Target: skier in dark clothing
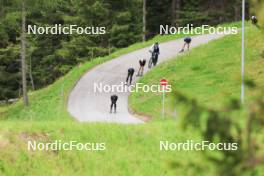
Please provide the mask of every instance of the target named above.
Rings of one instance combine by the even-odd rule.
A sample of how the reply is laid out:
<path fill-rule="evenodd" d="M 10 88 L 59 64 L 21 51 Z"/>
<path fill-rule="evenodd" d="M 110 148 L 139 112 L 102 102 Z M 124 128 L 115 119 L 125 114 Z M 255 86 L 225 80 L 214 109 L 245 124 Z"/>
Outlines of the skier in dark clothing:
<path fill-rule="evenodd" d="M 257 17 L 256 16 L 252 16 L 251 18 L 252 24 L 257 25 L 258 21 Z"/>
<path fill-rule="evenodd" d="M 110 109 L 110 113 L 112 113 L 112 109 L 114 106 L 114 111 L 116 114 L 116 103 L 118 99 L 118 96 L 116 95 L 112 95 L 111 98 L 111 104 Z"/>
<path fill-rule="evenodd" d="M 192 40 L 190 37 L 186 37 L 185 39 L 184 37 L 184 43 L 183 47 L 180 51 L 180 52 L 184 52 L 185 47 L 187 44 L 187 48 L 189 52 L 190 44 Z"/>
<path fill-rule="evenodd" d="M 143 60 L 139 60 L 139 65 L 140 65 L 137 76 L 143 76 L 144 69 L 145 63 L 146 65 L 146 61 L 144 58 Z"/>
<path fill-rule="evenodd" d="M 148 67 L 151 68 L 152 66 L 153 63 L 153 66 L 157 66 L 156 65 L 158 61 L 158 57 L 160 53 L 159 43 L 157 41 L 156 43 L 152 45 L 149 51 L 151 53 L 151 57 L 149 61 Z"/>
<path fill-rule="evenodd" d="M 128 73 L 126 81 L 126 86 L 128 84 L 128 80 L 131 86 L 132 81 L 132 77 L 133 77 L 135 71 L 134 68 L 129 68 L 128 71 Z"/>

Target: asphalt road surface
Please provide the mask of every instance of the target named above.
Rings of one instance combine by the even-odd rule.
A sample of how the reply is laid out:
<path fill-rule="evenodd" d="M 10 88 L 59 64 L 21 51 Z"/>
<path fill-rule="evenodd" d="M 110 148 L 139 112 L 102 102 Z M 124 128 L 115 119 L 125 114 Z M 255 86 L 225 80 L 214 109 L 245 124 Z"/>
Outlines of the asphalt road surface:
<path fill-rule="evenodd" d="M 147 66 L 148 61 L 150 57 L 149 47 L 147 47 L 121 56 L 97 66 L 85 73 L 76 85 L 70 94 L 68 101 L 68 110 L 72 116 L 81 122 L 98 122 L 132 124 L 144 123 L 144 121 L 140 119 L 135 115 L 129 113 L 128 108 L 128 102 L 129 92 L 125 93 L 109 93 L 105 92 L 99 93 L 98 90 L 93 87 L 97 84 L 99 87 L 101 82 L 102 87 L 103 86 L 119 85 L 126 80 L 127 72 L 128 68 L 133 67 L 135 71 L 133 78 L 133 83 L 135 83 L 138 77 L 136 77 L 137 71 L 139 67 L 139 59 L 145 58 L 147 61 L 145 68 L 145 73 L 148 71 Z M 177 40 L 166 42 L 160 44 L 160 52 L 158 64 L 173 58 L 178 55 L 180 50 L 183 45 L 183 39 L 177 39 Z M 204 35 L 192 37 L 191 48 L 207 43 L 212 40 L 217 39 L 224 36 L 215 34 L 213 35 Z M 119 98 L 117 102 L 117 113 L 109 113 L 110 109 L 110 96 L 113 94 L 117 94 Z"/>

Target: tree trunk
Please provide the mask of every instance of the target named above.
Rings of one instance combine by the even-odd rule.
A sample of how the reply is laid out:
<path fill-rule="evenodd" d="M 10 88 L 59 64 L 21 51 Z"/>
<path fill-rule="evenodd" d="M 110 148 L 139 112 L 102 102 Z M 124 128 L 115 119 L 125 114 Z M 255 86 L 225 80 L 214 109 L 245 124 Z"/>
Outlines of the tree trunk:
<path fill-rule="evenodd" d="M 234 21 L 239 21 L 240 19 L 240 10 L 238 6 L 237 8 L 237 4 L 234 8 L 234 12 L 235 10 L 234 15 L 235 13 L 234 17 Z"/>
<path fill-rule="evenodd" d="M 241 5 L 241 1 L 240 0 L 236 0 L 234 6 L 234 21 L 240 21 L 241 19 L 241 7 L 242 9 Z"/>
<path fill-rule="evenodd" d="M 174 26 L 175 26 L 176 18 L 176 0 L 172 0 L 172 8 L 171 21 L 171 25 Z"/>
<path fill-rule="evenodd" d="M 29 74 L 31 82 L 32 88 L 34 90 L 35 90 L 34 79 L 33 80 L 32 69 L 32 60 L 30 55 L 29 61 L 30 59 L 29 68 Z"/>
<path fill-rule="evenodd" d="M 146 40 L 146 17 L 147 9 L 146 8 L 147 0 L 143 0 L 143 23 L 142 34 L 143 32 L 142 39 L 144 43 Z"/>
<path fill-rule="evenodd" d="M 175 22 L 180 19 L 180 14 L 181 4 L 181 0 L 176 0 L 176 7 L 175 11 L 176 9 L 175 15 L 175 19 L 176 21 Z"/>
<path fill-rule="evenodd" d="M 26 15 L 25 4 L 25 0 L 22 0 L 22 10 L 21 14 L 22 18 L 22 25 L 21 42 L 21 60 L 22 82 L 23 100 L 25 106 L 28 106 L 29 102 L 28 100 L 27 89 L 27 84 L 26 75 L 27 71 L 26 58 L 26 26 Z"/>
<path fill-rule="evenodd" d="M 177 21 L 178 19 L 179 21 L 180 15 L 179 13 L 180 9 L 181 1 L 179 0 L 172 0 L 172 8 L 171 25 L 174 26 L 178 26 Z"/>

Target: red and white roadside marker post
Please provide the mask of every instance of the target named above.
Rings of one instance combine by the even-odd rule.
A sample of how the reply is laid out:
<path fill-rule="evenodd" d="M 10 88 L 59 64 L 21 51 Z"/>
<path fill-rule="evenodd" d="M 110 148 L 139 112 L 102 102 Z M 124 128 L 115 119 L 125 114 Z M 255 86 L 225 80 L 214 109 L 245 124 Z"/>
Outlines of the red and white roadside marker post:
<path fill-rule="evenodd" d="M 162 87 L 163 94 L 162 103 L 162 118 L 164 118 L 165 114 L 165 88 L 168 84 L 168 81 L 166 79 L 162 79 L 160 80 L 160 84 Z"/>

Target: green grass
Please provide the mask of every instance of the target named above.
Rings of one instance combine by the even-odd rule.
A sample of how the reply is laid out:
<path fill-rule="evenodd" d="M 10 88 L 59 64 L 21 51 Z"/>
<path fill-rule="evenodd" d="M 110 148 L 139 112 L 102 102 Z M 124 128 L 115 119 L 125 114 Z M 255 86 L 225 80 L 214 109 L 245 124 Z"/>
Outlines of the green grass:
<path fill-rule="evenodd" d="M 175 39 L 184 37 L 184 34 L 177 35 L 170 35 L 158 36 L 144 43 L 137 43 L 128 47 L 128 48 L 121 49 L 114 53 L 108 56 L 94 59 L 95 60 L 81 64 L 73 69 L 67 74 L 59 79 L 53 84 L 47 87 L 40 90 L 29 93 L 30 107 L 24 107 L 21 100 L 13 105 L 2 107 L 0 107 L 0 119 L 5 120 L 62 120 L 72 120 L 72 118 L 67 111 L 67 98 L 70 92 L 76 83 L 82 75 L 95 66 L 112 59 L 124 54 L 134 51 L 138 49 L 146 47 L 152 44 L 157 41 L 161 43 Z M 240 27 L 240 22 L 229 23 L 228 26 L 233 26 Z M 223 24 L 223 26 L 227 26 L 227 24 Z"/>
<path fill-rule="evenodd" d="M 136 50 L 150 45 L 156 41 L 164 42 L 178 38 L 182 37 L 184 35 L 179 35 L 175 36 L 171 35 L 164 36 L 158 36 L 144 43 L 139 43 L 132 45 L 127 48 L 122 49 L 108 56 L 94 59 L 94 60 L 81 64 L 73 69 L 67 74 L 59 79 L 53 84 L 47 87 L 40 90 L 29 93 L 30 107 L 24 107 L 22 101 L 22 100 L 12 105 L 8 106 L 0 107 L 0 119 L 9 120 L 17 119 L 22 120 L 55 120 L 62 119 L 67 120 L 71 119 L 71 118 L 66 109 L 67 103 L 67 98 L 70 92 L 76 83 L 84 73 L 95 66 L 119 56 Z"/>
<path fill-rule="evenodd" d="M 193 128 L 183 131 L 181 126 L 174 121 L 169 120 L 151 122 L 146 125 L 126 125 L 104 124 L 82 124 L 67 122 L 22 122 L 14 123 L 10 121 L 0 124 L 0 176 L 11 176 L 60 175 L 69 176 L 73 175 L 86 176 L 96 176 L 100 175 L 121 176 L 138 176 L 161 175 L 168 176 L 183 175 L 190 176 L 194 175 L 205 176 L 218 176 L 216 166 L 204 158 L 203 151 L 159 151 L 159 141 L 164 140 L 177 143 L 192 140 L 195 142 L 201 142 L 201 137 L 197 131 Z M 29 151 L 27 148 L 27 141 L 34 140 L 38 142 L 53 142 L 58 139 L 64 142 L 76 141 L 81 143 L 94 142 L 102 142 L 106 143 L 106 151 L 79 151 L 75 150 L 69 151 Z M 259 166 L 254 174 L 260 176 L 264 171 L 263 167 Z"/>
<path fill-rule="evenodd" d="M 97 58 L 92 61 L 80 65 L 72 70 L 66 75 L 58 80 L 53 84 L 47 87 L 37 91 L 29 93 L 30 103 L 30 107 L 23 107 L 22 100 L 12 105 L 0 107 L 0 117 L 1 121 L 0 128 L 0 175 L 7 176 L 34 175 L 90 175 L 88 176 L 108 175 L 173 175 L 178 172 L 181 173 L 185 171 L 183 166 L 187 167 L 189 163 L 198 164 L 196 168 L 188 170 L 189 173 L 194 173 L 197 167 L 205 167 L 199 164 L 202 160 L 202 155 L 198 152 L 158 152 L 160 139 L 184 141 L 188 139 L 188 135 L 182 135 L 168 132 L 178 128 L 172 123 L 159 127 L 162 124 L 158 122 L 156 124 L 135 126 L 131 125 L 101 124 L 92 123 L 92 124 L 83 123 L 81 124 L 74 121 L 67 111 L 67 98 L 71 90 L 82 75 L 90 69 L 97 65 L 129 52 L 151 45 L 155 41 L 163 42 L 183 37 L 181 34 L 177 36 L 158 36 L 151 40 L 144 43 L 139 43 L 118 51 L 108 56 L 101 58 Z M 107 150 L 103 152 L 75 151 L 43 152 L 38 151 L 34 152 L 27 150 L 27 139 L 33 139 L 37 141 L 50 142 L 57 140 L 61 140 L 67 142 L 72 140 L 84 143 L 89 142 L 106 142 Z M 184 162 L 179 163 L 180 167 L 173 171 L 170 166 L 171 162 L 177 162 L 184 158 Z M 190 134 L 191 138 L 199 140 L 199 136 L 195 137 Z M 186 158 L 186 154 L 191 162 Z M 191 159 L 195 155 L 195 160 Z"/>
<path fill-rule="evenodd" d="M 14 175 L 18 176 L 23 175 L 87 175 L 91 176 L 106 175 L 118 175 L 122 176 L 143 175 L 147 176 L 150 175 L 195 175 L 198 171 L 200 175 L 215 175 L 214 166 L 208 162 L 203 160 L 202 152 L 188 151 L 159 151 L 159 140 L 168 140 L 171 142 L 184 142 L 189 139 L 196 141 L 200 141 L 200 136 L 194 135 L 191 131 L 184 133 L 180 132 L 179 126 L 172 122 L 168 121 L 166 122 L 157 122 L 150 125 L 131 126 L 104 124 L 95 124 L 91 125 L 87 124 L 68 123 L 36 122 L 32 123 L 28 122 L 20 122 L 18 127 L 18 124 L 8 122 L 0 125 L 0 136 L 1 140 L 0 147 L 0 175 Z M 27 142 L 29 139 L 44 142 L 51 142 L 55 140 L 60 140 L 64 142 L 68 142 L 72 140 L 84 143 L 89 142 L 105 142 L 107 151 L 79 151 L 75 150 L 71 151 L 27 151 Z"/>
<path fill-rule="evenodd" d="M 195 48 L 188 53 L 173 60 L 160 65 L 148 73 L 138 81 L 147 84 L 159 84 L 159 80 L 162 78 L 166 78 L 172 86 L 174 90 L 180 92 L 189 97 L 197 99 L 200 104 L 210 107 L 218 108 L 223 106 L 229 98 L 234 98 L 239 99 L 240 95 L 241 76 L 241 35 L 231 35 L 223 38 Z M 259 91 L 264 89 L 264 60 L 260 53 L 263 52 L 263 41 L 264 35 L 261 31 L 254 27 L 246 29 L 246 73 L 247 79 L 253 80 L 258 86 Z M 132 108 L 135 112 L 156 118 L 160 118 L 161 106 L 161 94 L 147 93 L 140 92 L 131 94 L 129 102 Z M 166 116 L 171 117 L 173 114 L 173 109 L 168 105 Z M 255 93 L 247 90 L 246 95 L 248 101 L 251 97 Z M 167 94 L 167 105 L 172 98 L 171 94 Z M 179 105 L 177 111 L 180 113 L 185 110 Z"/>
<path fill-rule="evenodd" d="M 121 55 L 149 45 L 155 41 L 167 41 L 173 39 L 177 36 L 160 36 L 143 44 L 136 44 L 104 58 L 98 58 L 91 62 L 85 63 L 77 67 L 53 84 L 43 89 L 30 93 L 31 106 L 27 108 L 23 107 L 21 100 L 13 105 L 0 108 L 0 116 L 2 120 L 0 124 L 0 175 L 6 176 L 39 175 L 80 175 L 99 176 L 103 175 L 126 176 L 135 175 L 139 176 L 160 175 L 172 176 L 177 175 L 217 176 L 216 166 L 204 158 L 203 153 L 198 151 L 159 151 L 159 140 L 166 140 L 173 142 L 185 142 L 186 140 L 201 141 L 201 137 L 196 129 L 190 128 L 184 131 L 178 121 L 167 119 L 163 120 L 159 118 L 161 96 L 150 94 L 132 94 L 130 101 L 132 108 L 138 112 L 150 115 L 157 118 L 143 125 L 129 125 L 86 123 L 78 123 L 72 120 L 66 109 L 67 96 L 79 78 L 88 70 L 101 63 Z M 226 100 L 222 95 L 231 95 L 235 97 L 239 96 L 240 36 L 229 36 L 192 50 L 188 56 L 182 56 L 176 60 L 160 65 L 147 74 L 140 82 L 155 83 L 162 77 L 168 78 L 171 83 L 175 83 L 175 87 L 189 96 L 199 98 L 199 102 L 209 106 L 219 105 Z M 72 140 L 84 143 L 89 142 L 106 142 L 107 150 L 102 152 L 78 151 L 27 151 L 27 143 L 28 139 L 45 142 L 51 142 L 57 139 L 67 143 Z M 253 58 L 247 61 L 247 73 L 255 79 L 263 89 L 263 74 L 259 72 L 263 67 L 263 62 L 259 56 L 261 46 L 261 36 L 255 39 L 256 35 L 263 36 L 256 28 L 250 28 L 250 33 L 247 33 L 247 58 Z M 256 176 L 264 172 L 263 168 L 259 167 Z M 238 88 L 238 93 L 231 93 Z M 168 111 L 170 117 L 172 112 Z"/>

